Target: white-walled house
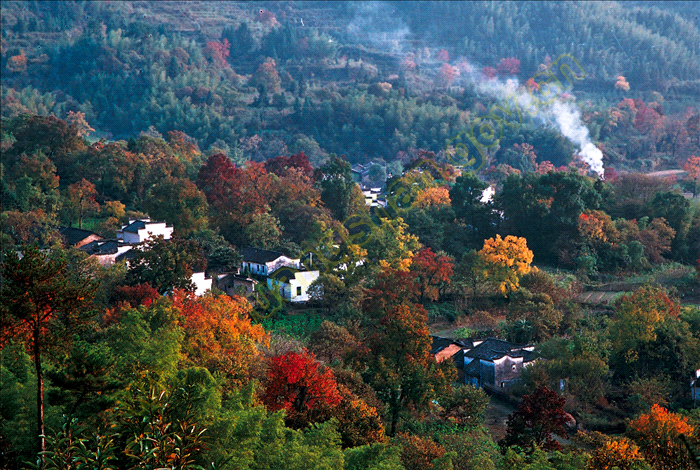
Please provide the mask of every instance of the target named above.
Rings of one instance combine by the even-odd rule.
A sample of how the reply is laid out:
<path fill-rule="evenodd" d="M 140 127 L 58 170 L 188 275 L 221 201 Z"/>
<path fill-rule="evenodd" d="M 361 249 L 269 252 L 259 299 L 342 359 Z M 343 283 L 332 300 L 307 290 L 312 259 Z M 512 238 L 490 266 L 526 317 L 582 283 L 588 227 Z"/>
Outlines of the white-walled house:
<path fill-rule="evenodd" d="M 279 268 L 284 266 L 299 269 L 301 268 L 300 259 L 296 259 L 290 258 L 281 253 L 273 251 L 255 248 L 247 247 L 241 250 L 241 255 L 243 259 L 242 264 L 240 269 L 241 273 L 248 273 L 261 276 L 268 276 Z"/>
<path fill-rule="evenodd" d="M 696 369 L 691 379 L 691 397 L 695 402 L 700 401 L 700 369 Z"/>
<path fill-rule="evenodd" d="M 212 278 L 205 278 L 205 272 L 194 272 L 192 275 L 191 280 L 195 287 L 195 295 L 199 296 L 203 295 L 206 291 L 210 291 L 212 287 Z"/>
<path fill-rule="evenodd" d="M 145 218 L 141 219 L 130 219 L 129 224 L 122 227 L 116 234 L 118 240 L 128 244 L 139 244 L 144 242 L 152 236 L 162 236 L 166 240 L 172 238 L 173 226 L 167 226 L 166 221 L 151 221 L 150 218 Z"/>
<path fill-rule="evenodd" d="M 309 300 L 308 289 L 311 284 L 319 277 L 320 273 L 318 270 L 310 271 L 300 271 L 295 268 L 285 267 L 281 267 L 273 273 L 267 279 L 268 287 L 272 290 L 277 290 L 280 294 L 281 298 L 294 302 L 305 302 Z"/>
<path fill-rule="evenodd" d="M 96 240 L 81 247 L 80 249 L 96 259 L 101 266 L 110 266 L 116 262 L 126 258 L 124 255 L 132 249 L 133 245 L 123 243 L 115 239 L 108 240 Z"/>
<path fill-rule="evenodd" d="M 519 345 L 495 338 L 488 338 L 484 340 L 473 340 L 464 349 L 464 370 L 466 382 L 478 387 L 488 386 L 506 389 L 511 387 L 519 379 L 523 369 L 534 363 L 537 358 L 533 345 Z"/>

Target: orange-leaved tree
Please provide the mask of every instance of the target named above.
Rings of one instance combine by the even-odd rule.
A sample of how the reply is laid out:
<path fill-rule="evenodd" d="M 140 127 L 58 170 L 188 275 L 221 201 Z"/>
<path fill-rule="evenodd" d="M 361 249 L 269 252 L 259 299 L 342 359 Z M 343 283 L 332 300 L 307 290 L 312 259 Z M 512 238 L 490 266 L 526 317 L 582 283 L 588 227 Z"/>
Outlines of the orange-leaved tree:
<path fill-rule="evenodd" d="M 82 229 L 82 225 L 83 219 L 89 211 L 94 211 L 99 210 L 99 204 L 96 200 L 97 192 L 95 186 L 89 181 L 84 179 L 69 186 L 67 196 L 67 205 L 73 217 L 77 218 L 78 222 L 78 227 Z"/>
<path fill-rule="evenodd" d="M 420 208 L 436 206 L 450 205 L 451 203 L 449 191 L 447 187 L 428 187 L 419 192 L 413 204 L 416 207 Z"/>
<path fill-rule="evenodd" d="M 689 424 L 687 418 L 671 412 L 654 403 L 650 412 L 641 416 L 629 424 L 628 433 L 640 447 L 646 459 L 655 470 L 679 470 L 692 468 L 693 459 L 682 440 L 682 436 L 693 441 L 698 444 L 698 435 L 693 426 Z"/>
<path fill-rule="evenodd" d="M 641 453 L 639 448 L 634 442 L 627 438 L 621 438 L 619 439 L 609 439 L 599 448 L 593 451 L 591 458 L 586 468 L 588 470 L 607 470 L 615 468 L 619 470 L 650 470 L 651 468 L 646 461 Z"/>
<path fill-rule="evenodd" d="M 173 296 L 173 305 L 180 309 L 185 338 L 183 347 L 186 359 L 197 366 L 205 367 L 213 374 L 216 370 L 234 384 L 241 385 L 249 379 L 256 363 L 260 357 L 257 346 L 269 344 L 269 337 L 261 325 L 253 325 L 249 315 L 252 307 L 246 299 L 238 296 L 232 297 L 225 295 L 196 297 L 178 289 Z"/>
<path fill-rule="evenodd" d="M 519 288 L 519 278 L 531 271 L 531 263 L 534 257 L 533 253 L 527 246 L 526 238 L 508 235 L 503 240 L 499 234 L 495 238 L 485 239 L 483 247 L 479 252 L 485 263 L 485 273 L 487 278 L 504 295 Z"/>
<path fill-rule="evenodd" d="M 411 411 L 419 413 L 427 408 L 431 401 L 449 393 L 453 370 L 448 360 L 439 365 L 430 353 L 431 339 L 427 324 L 427 313 L 423 306 L 415 303 L 418 295 L 417 287 L 412 283 L 412 273 L 386 267 L 379 275 L 375 286 L 366 290 L 363 308 L 364 342 L 369 352 L 359 359 L 367 365 L 363 376 L 388 407 L 389 434 L 393 436 L 396 432 L 402 414 Z"/>
<path fill-rule="evenodd" d="M 698 181 L 700 178 L 700 157 L 694 155 L 689 157 L 685 163 L 683 169 L 687 174 L 687 179 L 692 182 L 692 188 L 693 196 L 696 196 L 697 192 Z"/>

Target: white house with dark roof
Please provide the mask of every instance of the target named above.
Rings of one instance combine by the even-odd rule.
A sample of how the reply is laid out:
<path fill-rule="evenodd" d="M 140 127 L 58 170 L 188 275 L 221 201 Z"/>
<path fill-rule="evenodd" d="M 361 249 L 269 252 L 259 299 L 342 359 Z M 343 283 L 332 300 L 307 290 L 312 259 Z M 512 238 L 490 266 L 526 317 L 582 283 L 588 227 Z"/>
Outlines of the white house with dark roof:
<path fill-rule="evenodd" d="M 293 302 L 305 302 L 310 300 L 308 293 L 308 289 L 313 282 L 319 277 L 320 273 L 318 270 L 309 271 L 301 270 L 293 267 L 283 266 L 271 273 L 267 280 L 268 287 L 272 290 L 277 290 L 280 294 L 281 298 Z"/>
<path fill-rule="evenodd" d="M 300 258 L 292 259 L 281 253 L 273 251 L 249 247 L 245 247 L 240 252 L 243 260 L 240 270 L 242 274 L 247 272 L 254 275 L 268 276 L 281 267 L 285 266 L 300 269 L 301 267 Z"/>
<path fill-rule="evenodd" d="M 484 340 L 470 340 L 462 341 L 465 346 L 463 350 L 464 358 L 464 373 L 466 382 L 478 387 L 488 386 L 498 388 L 510 388 L 520 377 L 522 371 L 537 359 L 537 355 L 534 351 L 534 345 L 515 344 L 495 338 L 488 338 Z"/>
<path fill-rule="evenodd" d="M 696 369 L 691 377 L 690 385 L 691 387 L 691 397 L 694 402 L 700 401 L 700 369 Z"/>
<path fill-rule="evenodd" d="M 93 241 L 80 247 L 80 249 L 96 259 L 103 266 L 110 266 L 116 262 L 126 259 L 126 255 L 133 247 L 132 245 L 123 243 L 115 239 L 103 239 Z"/>
<path fill-rule="evenodd" d="M 144 242 L 152 236 L 162 236 L 166 240 L 172 238 L 173 226 L 167 226 L 166 221 L 153 221 L 149 218 L 141 219 L 130 219 L 129 224 L 125 225 L 116 233 L 117 239 L 129 244 L 139 244 Z"/>

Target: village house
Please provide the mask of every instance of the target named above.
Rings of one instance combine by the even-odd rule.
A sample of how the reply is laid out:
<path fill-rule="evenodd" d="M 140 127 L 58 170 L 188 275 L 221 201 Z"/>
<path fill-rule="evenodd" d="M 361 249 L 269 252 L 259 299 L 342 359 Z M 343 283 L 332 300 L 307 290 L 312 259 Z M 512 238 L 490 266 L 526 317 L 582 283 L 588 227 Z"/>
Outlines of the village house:
<path fill-rule="evenodd" d="M 127 254 L 133 247 L 133 245 L 121 243 L 118 239 L 99 239 L 91 242 L 80 247 L 80 249 L 96 259 L 100 265 L 107 267 L 119 261 L 126 260 L 128 256 Z"/>
<path fill-rule="evenodd" d="M 98 240 L 103 240 L 103 237 L 91 231 L 70 227 L 59 228 L 59 232 L 65 241 L 66 245 L 79 249 L 85 245 Z"/>
<path fill-rule="evenodd" d="M 369 178 L 370 169 L 373 165 L 377 165 L 383 168 L 386 173 L 387 166 L 386 163 L 380 162 L 370 162 L 365 164 L 356 164 L 351 167 L 351 172 L 353 179 L 356 183 L 362 183 L 368 176 Z"/>
<path fill-rule="evenodd" d="M 129 224 L 122 226 L 121 230 L 117 230 L 116 238 L 124 243 L 131 244 L 139 244 L 144 242 L 152 236 L 163 236 L 164 240 L 168 240 L 172 238 L 173 230 L 173 226 L 167 226 L 166 222 L 162 221 L 153 221 L 149 218 L 142 218 L 140 219 L 130 219 Z"/>
<path fill-rule="evenodd" d="M 300 259 L 296 259 L 290 258 L 281 253 L 268 250 L 249 247 L 241 249 L 242 262 L 240 272 L 245 275 L 247 273 L 266 277 L 278 269 L 283 266 L 292 267 L 299 269 L 301 268 Z"/>
<path fill-rule="evenodd" d="M 518 381 L 523 370 L 534 362 L 537 357 L 534 351 L 534 345 L 520 345 L 494 338 L 470 341 L 471 345 L 467 344 L 464 350 L 464 373 L 466 382 L 478 387 L 491 387 L 503 389 L 509 388 Z"/>
<path fill-rule="evenodd" d="M 212 286 L 212 278 L 206 278 L 205 272 L 194 272 L 191 278 L 191 282 L 194 284 L 195 290 L 194 292 L 195 296 L 202 296 L 206 292 L 211 290 Z"/>
<path fill-rule="evenodd" d="M 302 270 L 292 267 L 282 266 L 271 274 L 267 279 L 268 286 L 272 291 L 276 290 L 280 293 L 281 298 L 293 302 L 306 302 L 310 299 L 308 293 L 308 289 L 313 282 L 319 277 L 320 273 L 318 270 L 310 271 Z"/>
<path fill-rule="evenodd" d="M 532 364 L 537 358 L 533 345 L 519 345 L 495 338 L 479 339 L 458 339 L 454 340 L 433 336 L 431 352 L 439 363 L 451 359 L 455 364 L 460 382 L 468 383 L 478 387 L 487 387 L 503 389 L 510 388 L 520 377 L 524 368 Z"/>
<path fill-rule="evenodd" d="M 98 261 L 100 265 L 107 267 L 121 261 L 127 262 L 134 255 L 133 248 L 142 244 L 152 236 L 161 236 L 166 240 L 172 239 L 173 227 L 169 226 L 165 222 L 153 221 L 149 218 L 130 219 L 129 223 L 116 232 L 116 239 L 106 239 L 90 231 L 68 227 L 59 230 L 68 245 L 79 249 Z M 194 272 L 191 279 L 195 287 L 195 295 L 202 296 L 207 290 L 211 290 L 213 280 L 206 277 L 204 272 Z"/>
<path fill-rule="evenodd" d="M 255 287 L 258 283 L 258 281 L 249 277 L 244 276 L 237 273 L 222 273 L 217 276 L 216 287 L 230 296 L 240 295 L 247 297 L 254 294 Z"/>

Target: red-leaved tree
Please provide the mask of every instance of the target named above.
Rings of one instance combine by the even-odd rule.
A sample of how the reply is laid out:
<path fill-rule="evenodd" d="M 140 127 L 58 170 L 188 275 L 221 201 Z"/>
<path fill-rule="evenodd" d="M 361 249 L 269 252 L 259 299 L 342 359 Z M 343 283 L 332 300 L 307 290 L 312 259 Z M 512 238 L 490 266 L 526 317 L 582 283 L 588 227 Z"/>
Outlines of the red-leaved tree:
<path fill-rule="evenodd" d="M 517 75 L 520 71 L 520 60 L 510 57 L 512 58 L 501 58 L 499 62 L 496 67 L 497 72 L 500 74 L 504 74 Z"/>
<path fill-rule="evenodd" d="M 553 434 L 563 435 L 566 433 L 565 426 L 570 417 L 564 410 L 565 399 L 546 387 L 540 387 L 532 395 L 525 395 L 516 412 L 509 416 L 507 423 L 507 433 L 504 439 L 498 442 L 503 447 L 517 445 L 523 448 L 531 448 L 536 445 L 545 450 L 557 450 L 561 448 L 558 442 L 553 438 Z"/>
<path fill-rule="evenodd" d="M 453 270 L 453 265 L 452 261 L 449 257 L 444 255 L 438 256 L 429 248 L 422 248 L 412 259 L 410 270 L 414 277 L 414 282 L 418 289 L 421 303 L 427 299 L 436 301 L 446 286 L 450 284 L 450 280 Z"/>
<path fill-rule="evenodd" d="M 302 151 L 298 154 L 292 155 L 288 157 L 280 156 L 270 159 L 265 162 L 265 168 L 268 173 L 273 173 L 281 177 L 286 176 L 288 170 L 294 168 L 298 169 L 310 178 L 313 178 L 313 168 L 309 162 L 308 158 Z"/>
<path fill-rule="evenodd" d="M 288 424 L 304 427 L 308 422 L 308 412 L 327 406 L 337 406 L 342 400 L 332 371 L 322 367 L 313 354 L 304 351 L 300 353 L 293 352 L 271 358 L 266 388 L 261 401 L 272 411 L 287 410 Z"/>
<path fill-rule="evenodd" d="M 225 68 L 228 64 L 227 60 L 230 53 L 230 45 L 228 40 L 224 38 L 221 42 L 217 41 L 207 41 L 205 49 L 205 55 L 211 59 L 214 65 L 220 68 Z"/>

